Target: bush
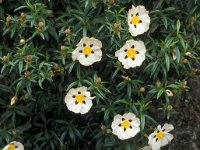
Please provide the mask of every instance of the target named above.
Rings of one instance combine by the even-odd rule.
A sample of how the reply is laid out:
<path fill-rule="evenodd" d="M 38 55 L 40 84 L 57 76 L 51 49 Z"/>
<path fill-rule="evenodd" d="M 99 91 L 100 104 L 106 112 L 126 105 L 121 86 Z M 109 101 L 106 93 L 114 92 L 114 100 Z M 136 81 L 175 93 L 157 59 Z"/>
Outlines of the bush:
<path fill-rule="evenodd" d="M 158 124 L 163 124 L 176 114 L 176 110 L 173 106 L 177 99 L 183 99 L 185 91 L 189 90 L 187 79 L 196 75 L 198 71 L 200 51 L 200 16 L 198 0 L 194 0 L 189 2 L 181 0 L 138 0 L 134 1 L 128 0 L 81 0 L 60 0 L 56 1 L 50 0 L 27 0 L 23 1 L 8 0 L 1 2 L 0 9 L 1 28 L 0 63 L 0 111 L 1 115 L 0 122 L 0 147 L 3 147 L 12 140 L 22 141 L 26 149 L 41 150 L 58 149 L 62 150 L 73 149 L 105 149 L 128 150 L 137 149 L 148 144 L 148 136 Z M 86 36 L 96 38 L 102 42 L 102 60 L 89 66 L 83 66 L 77 61 L 72 61 L 72 53 L 81 39 Z M 114 54 L 130 39 L 144 41 L 146 48 L 146 58 L 142 65 L 134 68 L 126 69 Z M 111 124 L 115 115 L 133 112 L 140 120 L 140 132 L 133 138 L 126 140 L 120 140 L 112 132 Z M 77 88 L 85 85 L 95 98 L 89 112 L 83 115 L 74 113 L 68 110 L 64 101 L 65 95 L 73 88 Z M 143 5 L 149 12 L 151 23 L 148 31 L 137 36 L 132 36 L 129 32 L 127 20 L 127 15 L 132 6 Z"/>

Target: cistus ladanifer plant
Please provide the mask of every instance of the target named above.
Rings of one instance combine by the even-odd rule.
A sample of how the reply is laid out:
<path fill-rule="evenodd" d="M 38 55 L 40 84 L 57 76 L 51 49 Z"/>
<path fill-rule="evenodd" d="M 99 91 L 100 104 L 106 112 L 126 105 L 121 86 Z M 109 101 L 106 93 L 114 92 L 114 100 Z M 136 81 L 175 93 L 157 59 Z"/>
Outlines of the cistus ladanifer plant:
<path fill-rule="evenodd" d="M 188 79 L 197 76 L 199 71 L 200 41 L 200 21 L 199 0 L 194 0 L 189 2 L 180 0 L 94 0 L 21 0 L 17 1 L 11 0 L 0 0 L 0 111 L 0 148 L 4 150 L 88 150 L 93 149 L 102 150 L 158 150 L 165 146 L 169 146 L 177 138 L 172 135 L 176 132 L 176 123 L 172 124 L 170 119 L 178 114 L 178 108 L 174 107 L 177 100 L 183 100 L 186 92 L 190 91 Z"/>

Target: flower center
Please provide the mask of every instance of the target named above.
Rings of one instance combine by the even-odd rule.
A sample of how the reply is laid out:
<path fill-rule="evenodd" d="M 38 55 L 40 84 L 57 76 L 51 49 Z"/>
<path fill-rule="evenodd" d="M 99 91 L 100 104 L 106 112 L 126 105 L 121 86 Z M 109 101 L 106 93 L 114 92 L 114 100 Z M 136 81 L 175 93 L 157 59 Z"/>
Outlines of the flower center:
<path fill-rule="evenodd" d="M 131 125 L 129 121 L 128 120 L 124 120 L 121 124 L 122 127 L 125 128 L 129 128 Z"/>
<path fill-rule="evenodd" d="M 89 46 L 85 46 L 83 49 L 83 53 L 86 55 L 87 55 L 91 54 L 92 50 L 93 49 Z"/>
<path fill-rule="evenodd" d="M 15 150 L 15 146 L 13 145 L 9 145 L 8 149 L 6 150 Z"/>
<path fill-rule="evenodd" d="M 138 16 L 133 16 L 131 20 L 132 24 L 137 25 L 140 21 L 140 20 Z"/>
<path fill-rule="evenodd" d="M 130 58 L 134 58 L 137 53 L 137 51 L 135 49 L 131 48 L 127 50 L 126 55 Z"/>
<path fill-rule="evenodd" d="M 76 102 L 81 103 L 84 101 L 85 101 L 85 99 L 84 95 L 80 94 L 78 94 L 78 96 L 77 94 L 75 98 Z"/>
<path fill-rule="evenodd" d="M 159 131 L 156 135 L 156 136 L 158 139 L 162 139 L 165 135 L 166 134 L 162 131 Z"/>

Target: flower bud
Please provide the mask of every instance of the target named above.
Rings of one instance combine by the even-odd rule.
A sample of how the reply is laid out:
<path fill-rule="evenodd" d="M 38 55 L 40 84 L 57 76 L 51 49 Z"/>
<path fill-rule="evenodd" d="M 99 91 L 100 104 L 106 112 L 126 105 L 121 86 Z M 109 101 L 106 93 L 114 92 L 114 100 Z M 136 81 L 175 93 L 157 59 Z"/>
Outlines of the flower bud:
<path fill-rule="evenodd" d="M 172 55 L 173 60 L 176 60 L 177 58 L 176 52 L 177 51 L 173 50 Z"/>
<path fill-rule="evenodd" d="M 183 64 L 187 64 L 188 63 L 188 59 L 184 59 L 183 62 Z"/>
<path fill-rule="evenodd" d="M 25 71 L 24 76 L 25 78 L 29 78 L 30 76 L 30 72 L 29 71 Z"/>
<path fill-rule="evenodd" d="M 184 81 L 184 82 L 180 84 L 180 90 L 184 90 L 187 84 L 187 81 Z"/>
<path fill-rule="evenodd" d="M 115 23 L 113 27 L 114 32 L 118 33 L 119 31 L 120 33 L 120 23 Z"/>
<path fill-rule="evenodd" d="M 57 71 L 60 72 L 61 70 L 59 66 L 57 65 L 59 64 L 54 64 L 54 68 L 56 72 Z"/>
<path fill-rule="evenodd" d="M 14 130 L 12 130 L 12 134 L 15 138 L 17 136 L 17 132 Z M 7 149 L 9 150 L 9 148 Z"/>
<path fill-rule="evenodd" d="M 14 95 L 14 98 L 13 96 L 10 102 L 10 106 L 12 106 L 14 104 L 16 104 L 14 103 L 18 100 L 17 95 Z"/>
<path fill-rule="evenodd" d="M 39 27 L 37 27 L 35 31 L 35 32 L 40 33 L 42 29 Z"/>
<path fill-rule="evenodd" d="M 161 82 L 159 81 L 156 82 L 156 87 L 160 87 L 161 86 Z"/>
<path fill-rule="evenodd" d="M 28 99 L 29 98 L 29 94 L 27 92 L 24 96 L 25 99 Z"/>
<path fill-rule="evenodd" d="M 120 76 L 125 80 L 132 80 L 128 77 L 130 76 L 122 76 L 124 75 Z"/>
<path fill-rule="evenodd" d="M 25 17 L 26 15 L 26 13 L 22 12 L 20 14 L 21 17 Z"/>
<path fill-rule="evenodd" d="M 173 92 L 170 90 L 168 89 L 165 91 L 168 96 L 171 97 L 173 96 Z"/>
<path fill-rule="evenodd" d="M 168 106 L 167 104 L 167 111 L 170 112 L 173 108 L 173 106 L 169 104 Z"/>
<path fill-rule="evenodd" d="M 61 45 L 60 49 L 61 47 L 61 51 L 65 51 L 67 49 L 65 45 Z"/>
<path fill-rule="evenodd" d="M 2 59 L 3 62 L 5 63 L 9 62 L 9 57 L 7 56 L 3 56 Z"/>
<path fill-rule="evenodd" d="M 54 69 L 57 70 L 59 68 L 58 64 L 54 64 Z"/>
<path fill-rule="evenodd" d="M 26 43 L 25 39 L 20 39 L 20 43 L 19 41 L 20 45 L 24 45 Z"/>
<path fill-rule="evenodd" d="M 109 4 L 113 4 L 117 2 L 117 0 L 109 0 Z"/>
<path fill-rule="evenodd" d="M 42 28 L 44 26 L 44 22 L 42 21 L 41 21 L 38 23 L 38 27 Z"/>
<path fill-rule="evenodd" d="M 101 77 L 96 77 L 96 83 L 100 83 L 101 81 Z"/>
<path fill-rule="evenodd" d="M 28 66 L 31 62 L 31 56 L 29 55 L 27 56 L 26 57 L 26 63 Z"/>
<path fill-rule="evenodd" d="M 195 17 L 193 15 L 190 19 L 190 26 L 193 26 L 195 22 Z"/>
<path fill-rule="evenodd" d="M 6 18 L 6 22 L 10 22 L 11 18 L 11 16 L 7 16 Z"/>
<path fill-rule="evenodd" d="M 70 34 L 71 32 L 71 30 L 69 26 L 65 31 L 66 34 Z"/>
<path fill-rule="evenodd" d="M 145 91 L 145 87 L 142 87 L 139 89 L 140 93 L 144 93 Z"/>
<path fill-rule="evenodd" d="M 52 77 L 56 76 L 55 75 L 55 74 L 52 70 L 50 73 L 51 78 Z"/>
<path fill-rule="evenodd" d="M 101 130 L 105 130 L 106 128 L 106 126 L 102 124 L 101 125 Z"/>

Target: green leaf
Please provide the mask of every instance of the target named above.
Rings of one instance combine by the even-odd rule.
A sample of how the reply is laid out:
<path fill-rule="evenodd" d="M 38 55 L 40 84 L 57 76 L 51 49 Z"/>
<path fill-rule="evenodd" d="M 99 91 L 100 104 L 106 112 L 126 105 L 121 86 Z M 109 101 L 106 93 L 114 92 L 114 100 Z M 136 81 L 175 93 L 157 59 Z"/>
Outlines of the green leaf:
<path fill-rule="evenodd" d="M 180 20 L 178 19 L 176 24 L 177 30 L 177 35 L 179 33 L 180 27 Z"/>
<path fill-rule="evenodd" d="M 54 37 L 58 44 L 59 40 L 58 35 L 55 29 L 56 28 L 50 27 L 49 26 L 48 31 L 53 37 Z"/>
<path fill-rule="evenodd" d="M 165 59 L 167 71 L 169 71 L 170 67 L 170 59 L 167 53 L 165 53 Z"/>
<path fill-rule="evenodd" d="M 161 97 L 165 90 L 163 88 L 159 90 L 157 94 L 157 99 L 159 99 Z"/>

